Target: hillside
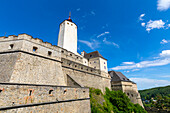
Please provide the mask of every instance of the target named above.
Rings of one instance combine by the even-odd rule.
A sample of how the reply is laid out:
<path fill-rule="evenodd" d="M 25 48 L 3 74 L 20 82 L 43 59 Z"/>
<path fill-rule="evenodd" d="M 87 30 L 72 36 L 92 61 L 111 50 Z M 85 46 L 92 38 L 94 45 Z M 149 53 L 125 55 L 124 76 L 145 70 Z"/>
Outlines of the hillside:
<path fill-rule="evenodd" d="M 170 85 L 168 86 L 162 87 L 158 87 L 144 90 L 139 90 L 139 92 L 141 96 L 142 99 L 150 99 L 156 97 L 157 95 L 164 96 L 168 96 L 170 93 Z"/>
<path fill-rule="evenodd" d="M 166 86 L 164 87 L 159 87 L 143 90 L 139 90 L 139 92 L 141 96 L 143 103 L 147 111 L 150 110 L 152 111 L 153 109 L 154 111 L 158 110 L 156 111 L 161 110 L 170 111 L 170 86 Z"/>
<path fill-rule="evenodd" d="M 126 95 L 126 94 L 121 91 L 110 91 L 107 87 L 106 90 L 105 94 L 102 93 L 100 89 L 98 89 L 90 88 L 90 95 L 91 111 L 93 113 L 146 113 L 146 111 L 138 104 L 132 104 L 134 103 L 130 102 L 130 100 Z"/>

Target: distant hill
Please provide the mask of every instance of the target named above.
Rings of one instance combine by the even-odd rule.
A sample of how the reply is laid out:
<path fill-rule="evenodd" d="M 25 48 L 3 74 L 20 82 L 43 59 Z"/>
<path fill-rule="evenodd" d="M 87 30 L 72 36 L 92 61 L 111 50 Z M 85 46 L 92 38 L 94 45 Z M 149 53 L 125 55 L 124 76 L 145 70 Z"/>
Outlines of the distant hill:
<path fill-rule="evenodd" d="M 168 86 L 162 87 L 150 88 L 152 89 L 139 90 L 139 92 L 141 96 L 142 99 L 149 100 L 152 98 L 154 98 L 158 95 L 163 96 L 161 97 L 170 95 L 170 85 Z"/>
<path fill-rule="evenodd" d="M 163 87 L 159 87 L 143 90 L 139 90 L 139 92 L 141 96 L 143 103 L 144 106 L 148 113 L 167 113 L 167 112 L 169 113 L 170 111 L 170 85 L 168 86 Z"/>

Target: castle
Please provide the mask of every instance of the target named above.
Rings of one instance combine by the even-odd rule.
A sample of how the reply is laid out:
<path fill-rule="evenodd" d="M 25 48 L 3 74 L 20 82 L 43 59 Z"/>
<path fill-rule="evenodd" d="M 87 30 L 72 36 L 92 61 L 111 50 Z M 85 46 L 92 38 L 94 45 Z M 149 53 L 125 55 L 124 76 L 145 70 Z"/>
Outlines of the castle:
<path fill-rule="evenodd" d="M 29 35 L 25 34 L 20 34 L 17 36 L 11 35 L 7 37 L 0 37 L 0 112 L 5 113 L 18 112 L 25 113 L 25 111 L 32 112 L 64 112 L 71 113 L 75 112 L 80 113 L 91 113 L 90 106 L 89 89 L 86 87 L 92 87 L 100 89 L 104 92 L 106 86 L 107 88 L 115 90 L 121 90 L 127 94 L 133 103 L 138 103 L 143 106 L 135 83 L 131 81 L 119 72 L 112 71 L 108 72 L 107 64 L 107 60 L 97 51 L 95 51 L 87 54 L 84 50 L 81 54 L 77 53 L 77 25 L 73 23 L 70 17 L 64 21 L 60 24 L 60 28 L 58 38 L 58 46 L 53 45 L 47 42 L 43 42 L 41 39 L 35 38 Z"/>

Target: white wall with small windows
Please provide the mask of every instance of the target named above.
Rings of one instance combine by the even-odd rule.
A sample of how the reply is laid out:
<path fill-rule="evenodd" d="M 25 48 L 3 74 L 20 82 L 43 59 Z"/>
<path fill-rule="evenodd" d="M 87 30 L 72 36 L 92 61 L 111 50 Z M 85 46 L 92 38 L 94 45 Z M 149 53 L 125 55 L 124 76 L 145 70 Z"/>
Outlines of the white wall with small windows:
<path fill-rule="evenodd" d="M 99 58 L 100 60 L 100 70 L 106 72 L 108 72 L 107 64 L 107 60 L 103 59 L 104 58 Z"/>

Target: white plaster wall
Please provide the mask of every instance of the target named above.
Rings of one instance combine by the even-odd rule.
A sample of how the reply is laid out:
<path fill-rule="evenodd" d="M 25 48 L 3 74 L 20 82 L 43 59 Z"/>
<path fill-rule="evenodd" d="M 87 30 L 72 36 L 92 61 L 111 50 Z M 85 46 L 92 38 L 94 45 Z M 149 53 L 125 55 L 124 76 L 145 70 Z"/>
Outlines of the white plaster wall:
<path fill-rule="evenodd" d="M 60 28 L 58 40 L 58 46 L 63 47 L 61 48 L 67 49 L 67 50 L 72 52 L 76 54 L 77 54 L 77 26 L 72 22 L 65 20 L 60 26 Z"/>
<path fill-rule="evenodd" d="M 99 58 L 100 62 L 100 70 L 106 72 L 108 72 L 107 64 L 107 60 L 103 59 L 104 58 Z"/>
<path fill-rule="evenodd" d="M 83 58 L 83 65 L 89 66 L 88 65 L 88 60 L 85 58 Z"/>

